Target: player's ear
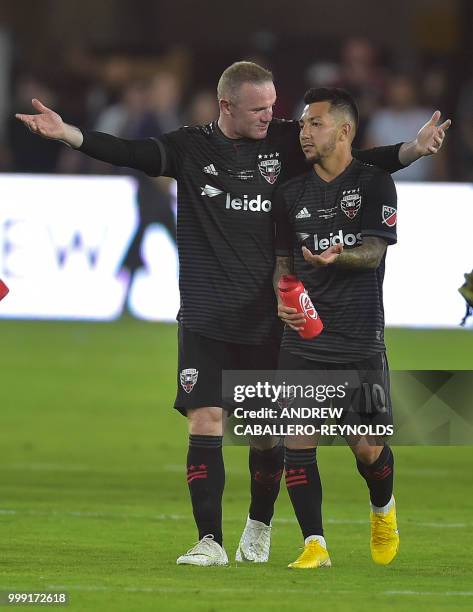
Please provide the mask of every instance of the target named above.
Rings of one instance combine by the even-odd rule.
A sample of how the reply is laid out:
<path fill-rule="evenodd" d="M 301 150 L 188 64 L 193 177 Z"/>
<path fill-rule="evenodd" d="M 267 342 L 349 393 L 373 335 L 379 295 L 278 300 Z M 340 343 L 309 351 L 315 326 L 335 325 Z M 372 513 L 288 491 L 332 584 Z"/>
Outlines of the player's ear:
<path fill-rule="evenodd" d="M 341 140 L 346 141 L 344 140 L 349 140 L 351 141 L 353 137 L 353 126 L 349 123 L 347 122 L 342 124 L 341 129 L 340 136 L 341 134 Z"/>
<path fill-rule="evenodd" d="M 230 108 L 231 104 L 229 100 L 224 99 L 220 99 L 219 102 L 220 113 L 224 115 L 230 115 L 231 113 Z"/>

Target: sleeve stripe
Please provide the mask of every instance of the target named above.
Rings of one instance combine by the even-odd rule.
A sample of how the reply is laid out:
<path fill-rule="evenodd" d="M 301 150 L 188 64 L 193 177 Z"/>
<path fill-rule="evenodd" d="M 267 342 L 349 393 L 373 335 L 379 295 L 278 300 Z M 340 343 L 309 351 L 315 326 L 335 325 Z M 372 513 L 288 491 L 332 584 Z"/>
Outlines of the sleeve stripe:
<path fill-rule="evenodd" d="M 167 166 L 167 159 L 166 150 L 164 146 L 160 140 L 156 138 L 152 137 L 151 140 L 156 143 L 158 147 L 160 152 L 161 166 L 159 172 L 156 176 L 163 176 Z"/>

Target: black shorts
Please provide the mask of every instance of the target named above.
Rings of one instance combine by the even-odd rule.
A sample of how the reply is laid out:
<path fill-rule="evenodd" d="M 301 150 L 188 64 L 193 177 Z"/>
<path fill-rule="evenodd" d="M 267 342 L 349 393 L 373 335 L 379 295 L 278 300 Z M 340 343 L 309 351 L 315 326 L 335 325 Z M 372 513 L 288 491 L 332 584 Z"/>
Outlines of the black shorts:
<path fill-rule="evenodd" d="M 180 323 L 178 329 L 178 356 L 177 393 L 174 406 L 181 414 L 186 415 L 188 409 L 192 409 L 204 407 L 222 407 L 231 414 L 234 407 L 222 399 L 222 370 L 275 370 L 278 362 L 279 346 L 279 337 L 273 342 L 260 345 L 249 345 L 226 342 L 212 339 L 201 335 L 190 330 Z"/>
<path fill-rule="evenodd" d="M 350 372 L 354 375 L 350 377 L 353 382 L 347 389 L 346 397 L 340 402 L 340 406 L 343 410 L 343 417 L 337 421 L 341 424 L 361 425 L 381 425 L 385 426 L 393 424 L 389 368 L 385 352 L 378 353 L 366 359 L 352 363 L 331 363 L 309 360 L 281 348 L 279 360 L 279 370 L 290 370 L 328 372 L 327 380 L 330 376 L 330 372 Z M 334 384 L 341 382 L 343 377 L 337 374 L 335 379 L 328 381 Z"/>

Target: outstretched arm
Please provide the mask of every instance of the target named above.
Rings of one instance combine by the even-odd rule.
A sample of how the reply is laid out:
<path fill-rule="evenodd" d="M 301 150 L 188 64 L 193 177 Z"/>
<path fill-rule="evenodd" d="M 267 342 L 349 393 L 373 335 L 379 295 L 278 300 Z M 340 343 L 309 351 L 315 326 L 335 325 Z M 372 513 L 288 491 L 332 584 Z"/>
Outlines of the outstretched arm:
<path fill-rule="evenodd" d="M 451 124 L 451 120 L 446 120 L 441 125 L 437 125 L 440 119 L 440 111 L 436 111 L 425 125 L 421 127 L 415 139 L 409 142 L 360 150 L 354 148 L 352 152 L 355 158 L 365 163 L 373 165 L 392 173 L 402 169 L 422 157 L 438 153 L 442 146 L 446 132 Z"/>
<path fill-rule="evenodd" d="M 399 160 L 405 167 L 421 157 L 438 153 L 442 146 L 445 137 L 445 133 L 451 125 L 451 120 L 448 119 L 438 126 L 441 115 L 440 111 L 436 110 L 433 114 L 431 118 L 425 125 L 421 127 L 416 137 L 413 141 L 402 144 L 399 151 Z"/>
<path fill-rule="evenodd" d="M 65 123 L 59 114 L 45 106 L 37 99 L 32 99 L 32 105 L 39 113 L 34 115 L 20 114 L 14 116 L 21 121 L 32 132 L 44 138 L 62 141 L 73 148 L 79 148 L 83 142 L 83 136 L 81 131 L 76 127 Z"/>
<path fill-rule="evenodd" d="M 44 138 L 62 141 L 67 145 L 82 152 L 91 157 L 117 166 L 128 167 L 143 171 L 152 176 L 158 176 L 164 173 L 166 155 L 162 144 L 152 138 L 135 140 L 122 139 L 101 132 L 82 132 L 79 128 L 65 123 L 59 114 L 45 106 L 38 99 L 32 99 L 32 105 L 39 113 L 34 115 L 20 114 L 15 115 L 30 131 Z"/>

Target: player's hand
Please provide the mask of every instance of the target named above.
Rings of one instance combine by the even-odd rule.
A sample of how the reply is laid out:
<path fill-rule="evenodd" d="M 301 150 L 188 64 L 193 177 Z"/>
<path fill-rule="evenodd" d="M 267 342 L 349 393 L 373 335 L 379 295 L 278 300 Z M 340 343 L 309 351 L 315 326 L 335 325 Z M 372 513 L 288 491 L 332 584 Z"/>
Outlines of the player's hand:
<path fill-rule="evenodd" d="M 336 245 L 333 245 L 328 248 L 319 255 L 314 255 L 307 247 L 303 246 L 302 248 L 302 252 L 304 259 L 314 267 L 323 267 L 331 264 L 335 262 L 343 251 L 343 247 L 340 243 Z"/>
<path fill-rule="evenodd" d="M 292 329 L 296 331 L 302 330 L 305 326 L 306 320 L 303 314 L 299 312 L 294 308 L 286 306 L 281 303 L 278 303 L 278 315 L 281 320 Z"/>
<path fill-rule="evenodd" d="M 438 126 L 441 116 L 441 112 L 437 110 L 433 114 L 431 118 L 419 131 L 416 138 L 416 150 L 419 156 L 425 156 L 437 153 L 442 146 L 445 137 L 445 133 L 451 125 L 451 120 L 448 119 Z"/>
<path fill-rule="evenodd" d="M 60 115 L 44 105 L 37 99 L 33 99 L 32 104 L 39 114 L 32 115 L 22 114 L 16 114 L 15 117 L 22 122 L 32 132 L 48 139 L 65 140 L 65 125 Z"/>

